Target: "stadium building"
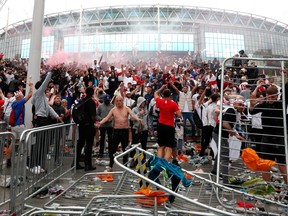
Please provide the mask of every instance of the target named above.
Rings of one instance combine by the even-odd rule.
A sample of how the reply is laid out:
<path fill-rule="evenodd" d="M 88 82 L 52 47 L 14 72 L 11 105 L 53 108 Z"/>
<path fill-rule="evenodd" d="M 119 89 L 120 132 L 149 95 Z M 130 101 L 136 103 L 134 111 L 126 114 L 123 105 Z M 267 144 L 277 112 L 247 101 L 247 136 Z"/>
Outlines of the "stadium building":
<path fill-rule="evenodd" d="M 134 55 L 147 52 L 187 53 L 200 56 L 202 60 L 223 59 L 234 55 L 243 48 L 249 57 L 288 57 L 288 47 L 282 44 L 288 44 L 288 25 L 266 17 L 234 11 L 206 8 L 183 6 L 152 5 L 148 6 L 117 6 L 84 9 L 68 11 L 45 15 L 44 20 L 42 47 L 42 58 L 48 58 L 58 52 L 71 53 L 75 55 L 88 55 L 99 56 L 99 53 L 120 52 L 130 52 Z M 0 49 L 6 57 L 11 58 L 15 57 L 28 58 L 31 39 L 32 19 L 15 23 L 0 30 Z"/>

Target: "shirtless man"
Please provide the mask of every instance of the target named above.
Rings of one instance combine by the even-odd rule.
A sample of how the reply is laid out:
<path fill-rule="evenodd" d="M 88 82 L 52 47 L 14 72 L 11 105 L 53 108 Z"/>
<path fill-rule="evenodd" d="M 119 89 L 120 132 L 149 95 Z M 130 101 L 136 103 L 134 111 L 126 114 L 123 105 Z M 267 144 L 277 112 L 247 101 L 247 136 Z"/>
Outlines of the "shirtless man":
<path fill-rule="evenodd" d="M 131 109 L 123 104 L 123 97 L 121 96 L 116 96 L 115 103 L 115 107 L 111 109 L 107 116 L 104 118 L 99 122 L 98 121 L 97 127 L 99 127 L 104 123 L 113 117 L 114 119 L 113 135 L 113 139 L 112 144 L 108 146 L 110 161 L 109 168 L 108 166 L 107 171 L 112 171 L 112 169 L 114 162 L 114 155 L 116 152 L 119 144 L 121 141 L 122 150 L 125 150 L 128 145 L 129 139 L 129 126 L 128 119 L 129 115 L 135 120 L 141 122 L 143 121 L 135 115 L 131 110 Z M 123 164 L 126 164 L 128 161 L 128 155 L 123 156 Z"/>

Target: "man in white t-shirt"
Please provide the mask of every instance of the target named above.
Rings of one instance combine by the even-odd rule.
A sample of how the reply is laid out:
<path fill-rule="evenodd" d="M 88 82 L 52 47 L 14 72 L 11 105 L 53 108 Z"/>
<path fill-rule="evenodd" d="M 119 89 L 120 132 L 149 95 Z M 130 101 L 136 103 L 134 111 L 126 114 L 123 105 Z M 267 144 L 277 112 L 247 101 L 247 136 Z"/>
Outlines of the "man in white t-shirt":
<path fill-rule="evenodd" d="M 134 104 L 135 100 L 131 99 L 132 93 L 130 91 L 126 91 L 123 103 L 125 104 L 123 105 L 130 107 L 130 109 L 133 104 Z"/>

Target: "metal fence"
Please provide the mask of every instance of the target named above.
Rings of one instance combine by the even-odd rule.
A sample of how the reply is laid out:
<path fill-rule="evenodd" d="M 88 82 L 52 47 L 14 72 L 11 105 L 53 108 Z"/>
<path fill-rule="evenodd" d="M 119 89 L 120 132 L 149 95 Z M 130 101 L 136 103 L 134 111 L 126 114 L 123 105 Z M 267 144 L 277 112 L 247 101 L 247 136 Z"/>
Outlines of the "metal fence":
<path fill-rule="evenodd" d="M 223 146 L 223 138 L 222 134 L 223 130 L 223 126 L 222 117 L 227 107 L 224 103 L 220 103 L 219 125 L 219 134 L 217 142 L 218 146 L 216 154 L 218 158 L 217 169 L 218 171 L 216 180 L 219 182 L 221 172 L 220 167 L 230 171 L 227 173 L 222 173 L 222 177 L 228 177 L 229 179 L 235 177 L 235 172 L 233 172 L 233 165 L 237 166 L 237 173 L 245 172 L 250 172 L 246 166 L 238 166 L 237 163 L 233 163 L 233 160 L 237 161 L 243 149 L 248 148 L 254 149 L 258 155 L 264 155 L 271 156 L 271 158 L 276 155 L 284 157 L 286 162 L 276 162 L 275 167 L 285 166 L 286 172 L 287 174 L 288 167 L 284 165 L 288 163 L 287 127 L 287 121 L 286 116 L 287 110 L 285 97 L 286 97 L 285 87 L 287 76 L 284 65 L 288 60 L 288 59 L 258 58 L 235 58 L 240 60 L 247 61 L 278 62 L 279 67 L 261 67 L 261 69 L 254 67 L 249 71 L 244 69 L 243 75 L 247 75 L 255 70 L 258 70 L 258 77 L 250 78 L 247 79 L 247 83 L 252 87 L 251 94 L 253 93 L 255 87 L 264 91 L 272 84 L 268 81 L 270 79 L 274 81 L 273 85 L 278 88 L 278 98 L 277 102 L 283 104 L 279 107 L 274 107 L 272 106 L 268 108 L 272 113 L 283 112 L 281 117 L 274 116 L 266 117 L 261 116 L 251 115 L 249 109 L 251 103 L 250 96 L 245 102 L 249 114 L 241 114 L 243 118 L 234 125 L 240 126 L 233 129 L 246 138 L 240 145 L 236 146 L 230 143 L 231 137 L 229 137 L 229 146 Z M 222 64 L 222 70 L 220 74 L 221 78 L 221 95 L 220 102 L 225 99 L 224 91 L 225 75 L 227 72 L 226 66 L 234 58 L 227 58 Z M 270 174 L 271 170 L 265 171 L 252 170 L 252 176 L 265 176 Z M 269 118 L 275 121 L 282 121 L 282 126 L 264 125 Z M 241 84 L 241 76 L 238 75 L 238 77 L 230 79 L 230 85 L 232 86 Z M 269 97 L 257 94 L 257 103 L 262 103 L 270 100 Z M 280 152 L 271 151 L 271 153 L 263 152 L 263 145 L 269 146 L 273 149 L 281 149 Z M 232 150 L 238 152 L 238 158 L 231 158 L 229 154 L 226 153 Z M 263 131 L 264 127 L 270 129 L 269 134 Z M 233 107 L 233 96 L 228 107 Z M 254 121 L 262 121 L 261 125 L 256 125 Z M 282 179 L 286 176 L 282 174 Z M 279 131 L 283 131 L 280 133 L 275 133 Z M 223 156 L 223 151 L 226 152 Z M 234 69 L 232 67 L 232 74 Z"/>
<path fill-rule="evenodd" d="M 1 193 L 0 200 L 0 209 L 3 210 L 7 210 L 12 208 L 11 198 L 12 190 L 8 189 L 14 184 L 12 183 L 14 178 L 10 170 L 14 168 L 14 164 L 10 163 L 12 155 L 11 147 L 15 145 L 15 139 L 16 141 L 14 134 L 10 132 L 1 132 L 0 135 L 0 189 Z M 21 180 L 20 178 L 19 181 Z"/>
<path fill-rule="evenodd" d="M 12 147 L 11 168 L 9 171 L 12 179 L 9 190 L 10 195 L 6 202 L 9 202 L 9 211 L 19 214 L 24 212 L 28 200 L 36 195 L 41 191 L 45 189 L 54 182 L 63 176 L 70 172 L 75 172 L 75 167 L 71 160 L 66 160 L 68 154 L 75 159 L 75 151 L 76 145 L 67 152 L 67 146 L 66 128 L 75 124 L 56 124 L 37 128 L 28 129 L 23 132 L 20 138 L 19 142 L 15 142 L 15 137 L 12 142 Z M 7 134 L 5 133 L 0 133 L 1 137 Z M 64 163 L 71 163 L 68 165 L 64 166 Z M 7 133 L 10 135 L 14 133 Z"/>

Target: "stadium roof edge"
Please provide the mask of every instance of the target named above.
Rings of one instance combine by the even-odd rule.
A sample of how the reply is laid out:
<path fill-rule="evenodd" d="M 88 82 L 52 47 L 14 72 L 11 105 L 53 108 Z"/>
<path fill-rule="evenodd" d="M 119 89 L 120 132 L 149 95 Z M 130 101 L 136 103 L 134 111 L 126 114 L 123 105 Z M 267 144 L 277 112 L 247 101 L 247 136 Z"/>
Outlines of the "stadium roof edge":
<path fill-rule="evenodd" d="M 156 8 L 168 8 L 175 9 L 179 8 L 179 9 L 183 8 L 184 9 L 197 10 L 203 12 L 217 13 L 221 13 L 229 15 L 237 15 L 252 19 L 253 20 L 258 21 L 262 21 L 263 23 L 267 23 L 267 25 L 272 25 L 274 26 L 272 29 L 275 33 L 275 28 L 274 27 L 277 27 L 277 26 L 283 28 L 277 33 L 288 33 L 288 24 L 275 20 L 275 19 L 259 15 L 256 15 L 244 12 L 237 11 L 217 8 L 201 7 L 197 6 L 177 5 L 155 4 L 149 4 L 145 5 L 118 5 L 99 7 L 93 7 L 71 10 L 67 11 L 63 11 L 44 15 L 44 19 L 51 18 L 59 16 L 64 15 L 83 12 L 88 11 L 94 11 L 118 9 L 141 8 L 151 8 L 149 7 Z M 32 18 L 29 19 L 23 20 L 16 22 L 7 26 L 7 30 L 23 25 L 28 24 L 32 22 Z M 1 34 L 5 33 L 6 29 L 6 27 L 4 27 L 0 29 L 0 34 Z"/>

